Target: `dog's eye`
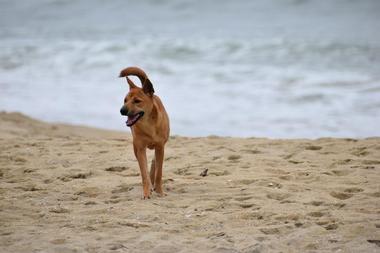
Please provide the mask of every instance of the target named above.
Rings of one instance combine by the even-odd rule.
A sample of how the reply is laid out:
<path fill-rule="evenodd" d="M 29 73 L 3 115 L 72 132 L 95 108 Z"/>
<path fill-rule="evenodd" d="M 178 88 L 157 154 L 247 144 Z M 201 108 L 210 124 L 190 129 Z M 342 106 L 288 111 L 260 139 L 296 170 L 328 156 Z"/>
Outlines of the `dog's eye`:
<path fill-rule="evenodd" d="M 128 102 L 127 101 L 126 97 L 124 100 L 124 103 Z"/>
<path fill-rule="evenodd" d="M 134 101 L 135 104 L 137 104 L 141 102 L 143 101 L 136 99 Z"/>

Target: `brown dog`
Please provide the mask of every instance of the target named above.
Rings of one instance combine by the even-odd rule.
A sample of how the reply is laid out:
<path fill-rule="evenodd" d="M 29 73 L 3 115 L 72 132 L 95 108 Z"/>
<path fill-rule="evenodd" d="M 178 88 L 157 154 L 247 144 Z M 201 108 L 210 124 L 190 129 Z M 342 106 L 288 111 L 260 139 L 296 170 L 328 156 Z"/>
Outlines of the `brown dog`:
<path fill-rule="evenodd" d="M 136 67 L 129 67 L 121 70 L 120 77 L 126 77 L 130 89 L 124 100 L 124 104 L 120 111 L 121 114 L 128 117 L 126 124 L 131 128 L 133 139 L 134 152 L 138 161 L 142 178 L 143 190 L 143 199 L 149 198 L 152 191 L 156 191 L 160 196 L 164 195 L 162 184 L 162 171 L 164 156 L 164 146 L 168 139 L 170 130 L 169 123 L 169 119 L 165 109 L 161 101 L 154 93 L 154 87 L 144 71 Z M 155 154 L 151 164 L 150 177 L 148 174 L 146 148 L 155 149 Z M 138 77 L 142 84 L 142 88 L 137 87 L 128 76 L 133 75 Z"/>

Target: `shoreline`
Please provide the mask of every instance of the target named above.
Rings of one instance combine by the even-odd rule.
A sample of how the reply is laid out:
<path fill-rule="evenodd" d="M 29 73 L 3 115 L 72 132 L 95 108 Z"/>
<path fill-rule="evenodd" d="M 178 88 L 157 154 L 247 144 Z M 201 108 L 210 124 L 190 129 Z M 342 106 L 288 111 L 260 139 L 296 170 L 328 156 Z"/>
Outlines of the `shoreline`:
<path fill-rule="evenodd" d="M 360 139 L 341 138 L 295 139 L 242 138 L 213 136 L 205 137 L 190 137 L 172 136 L 166 147 L 163 176 L 166 197 L 160 198 L 154 195 L 151 200 L 141 201 L 141 180 L 137 163 L 131 146 L 132 138 L 128 132 L 124 132 L 63 124 L 45 123 L 17 113 L 0 112 L 0 225 L 0 252 L 280 252 L 319 252 L 334 251 L 377 252 L 380 246 L 380 213 L 379 209 L 380 187 L 380 137 Z M 204 177 L 199 175 L 207 167 L 208 175 Z"/>
<path fill-rule="evenodd" d="M 62 129 L 83 129 L 82 135 L 87 129 L 91 132 L 100 132 L 127 135 L 131 136 L 131 132 L 128 130 L 121 130 L 109 128 L 105 128 L 83 124 L 78 124 L 62 122 L 48 121 L 32 117 L 21 112 L 15 111 L 6 111 L 2 110 L 0 113 L 0 120 L 2 121 L 8 118 L 8 120 L 14 121 L 18 118 L 22 121 L 23 119 L 36 123 L 36 122 L 43 123 L 39 125 L 50 125 L 54 129 L 60 127 L 62 131 Z M 189 136 L 177 134 L 174 134 L 169 137 L 174 138 L 189 138 L 193 139 L 212 138 L 239 139 L 246 139 L 250 140 L 255 139 L 268 140 L 291 141 L 315 141 L 331 139 L 344 140 L 361 140 L 380 139 L 380 136 L 354 137 L 347 136 L 345 137 L 324 136 L 312 138 L 305 137 L 289 138 L 282 138 L 262 136 L 231 136 L 217 135 L 213 134 L 202 136 Z M 128 129 L 128 127 L 125 128 Z"/>

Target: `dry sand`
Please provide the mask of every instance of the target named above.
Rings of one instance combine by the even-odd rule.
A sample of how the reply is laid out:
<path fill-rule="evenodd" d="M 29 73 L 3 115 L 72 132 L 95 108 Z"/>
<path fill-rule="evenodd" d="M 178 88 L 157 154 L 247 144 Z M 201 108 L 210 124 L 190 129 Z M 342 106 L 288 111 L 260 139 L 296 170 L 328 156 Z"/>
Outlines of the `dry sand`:
<path fill-rule="evenodd" d="M 252 138 L 247 139 L 214 137 L 202 138 L 171 137 L 167 146 L 164 167 L 164 187 L 168 195 L 162 199 L 156 196 L 149 200 L 141 200 L 142 189 L 137 162 L 132 152 L 131 137 L 127 132 L 115 132 L 83 127 L 43 123 L 17 113 L 0 113 L 0 252 L 253 252 L 380 252 L 380 138 L 370 138 L 361 140 L 327 138 L 315 140 L 276 140 Z M 204 169 L 208 169 L 208 175 L 204 177 L 199 175 Z"/>

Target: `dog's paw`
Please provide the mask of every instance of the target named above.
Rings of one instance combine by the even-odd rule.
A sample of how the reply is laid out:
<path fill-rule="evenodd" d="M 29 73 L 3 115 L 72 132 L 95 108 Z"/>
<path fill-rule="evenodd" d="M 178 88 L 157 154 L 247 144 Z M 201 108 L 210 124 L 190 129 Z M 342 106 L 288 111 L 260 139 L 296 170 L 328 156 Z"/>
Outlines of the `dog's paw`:
<path fill-rule="evenodd" d="M 144 194 L 142 197 L 142 200 L 146 200 L 151 198 L 151 196 L 149 195 L 145 196 Z"/>
<path fill-rule="evenodd" d="M 163 187 L 157 187 L 153 190 L 159 195 L 157 196 L 162 197 L 167 196 L 166 192 L 165 194 L 164 192 L 162 188 Z"/>
<path fill-rule="evenodd" d="M 163 193 L 158 193 L 156 192 L 154 196 L 160 198 L 166 197 L 168 195 L 166 193 L 162 192 Z"/>

